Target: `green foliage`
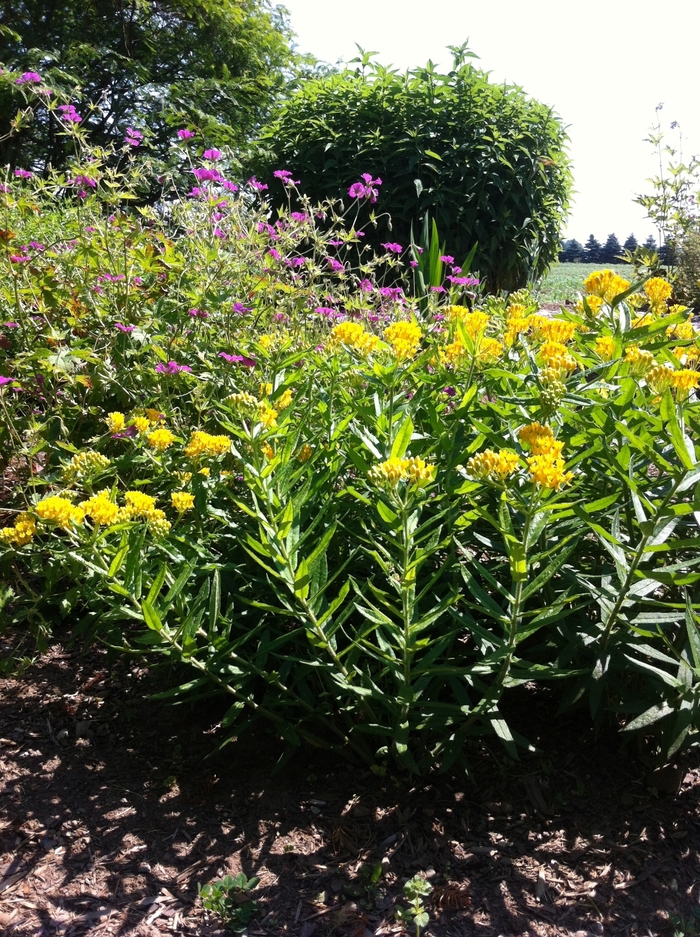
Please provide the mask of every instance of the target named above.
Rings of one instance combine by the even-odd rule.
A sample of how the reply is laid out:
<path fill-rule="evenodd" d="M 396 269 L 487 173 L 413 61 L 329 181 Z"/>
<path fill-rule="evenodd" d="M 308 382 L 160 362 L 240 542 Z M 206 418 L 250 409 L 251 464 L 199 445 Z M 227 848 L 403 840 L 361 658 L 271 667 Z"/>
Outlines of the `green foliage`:
<path fill-rule="evenodd" d="M 368 225 L 364 206 L 312 202 L 287 180 L 288 202 L 276 224 L 253 182 L 234 191 L 228 154 L 203 161 L 198 195 L 180 196 L 167 177 L 168 207 L 130 208 L 149 164 L 88 150 L 77 131 L 74 176 L 89 175 L 81 198 L 59 173 L 40 179 L 9 176 L 1 193 L 0 298 L 8 318 L 0 330 L 0 467 L 7 482 L 0 541 L 3 621 L 44 642 L 67 621 L 77 637 L 178 666 L 183 682 L 165 692 L 172 699 L 226 696 L 221 743 L 261 721 L 289 744 L 328 747 L 381 771 L 392 765 L 416 773 L 468 765 L 476 742 L 496 738 L 513 758 L 529 744 L 504 718 L 503 698 L 521 685 L 556 684 L 562 708 L 586 704 L 596 725 L 610 721 L 663 761 L 697 741 L 700 724 L 700 657 L 697 536 L 700 508 L 698 339 L 684 313 L 668 305 L 668 285 L 656 279 L 631 284 L 611 271 L 588 277 L 580 304 L 556 318 L 540 317 L 530 293 L 479 297 L 446 280 L 444 292 L 405 298 L 413 270 L 394 254 L 351 256 Z M 440 239 L 434 228 L 425 239 L 428 280 L 439 279 Z"/>
<path fill-rule="evenodd" d="M 389 239 L 408 244 L 412 230 L 419 231 L 428 215 L 435 221 L 449 253 L 461 259 L 478 243 L 473 264 L 492 290 L 514 289 L 541 275 L 558 254 L 560 227 L 566 210 L 570 186 L 569 162 L 565 154 L 566 133 L 551 109 L 527 97 L 519 87 L 490 84 L 487 74 L 468 63 L 467 45 L 452 48 L 454 63 L 448 74 L 439 74 L 432 62 L 403 74 L 371 62 L 366 53 L 358 68 L 306 83 L 281 106 L 276 117 L 261 133 L 252 167 L 269 182 L 274 169 L 287 168 L 301 179 L 305 191 L 316 201 L 328 195 L 347 197 L 348 187 L 365 172 L 384 180 L 378 203 L 377 231 L 369 230 L 367 240 L 374 247 Z M 272 193 L 278 203 L 283 199 L 278 187 Z"/>
<path fill-rule="evenodd" d="M 420 937 L 422 929 L 426 927 L 429 922 L 429 915 L 423 903 L 423 898 L 428 896 L 433 890 L 431 885 L 421 876 L 417 875 L 405 883 L 403 887 L 403 895 L 409 901 L 408 908 L 397 908 L 396 915 L 398 920 L 414 924 L 416 937 Z"/>
<path fill-rule="evenodd" d="M 584 293 L 584 282 L 587 276 L 599 268 L 598 265 L 576 262 L 560 262 L 552 267 L 532 291 L 540 303 L 563 303 L 568 300 L 575 301 L 579 294 Z M 630 278 L 632 267 L 619 263 L 605 266 L 623 277 Z"/>
<path fill-rule="evenodd" d="M 37 70 L 59 93 L 62 99 L 76 103 L 91 131 L 94 144 L 105 146 L 122 138 L 128 125 L 141 129 L 156 152 L 163 156 L 174 127 L 187 126 L 199 129 L 211 145 L 236 144 L 261 121 L 284 84 L 283 71 L 292 64 L 289 27 L 279 9 L 262 0 L 182 0 L 170 3 L 153 3 L 140 0 L 125 5 L 115 0 L 73 0 L 59 4 L 38 0 L 19 0 L 4 8 L 0 38 L 0 63 L 15 74 Z M 19 134 L 0 143 L 0 162 L 62 166 L 73 152 L 56 121 L 39 115 Z M 23 88 L 9 83 L 0 87 L 0 132 L 8 125 L 24 102 Z"/>
<path fill-rule="evenodd" d="M 248 879 L 244 873 L 240 873 L 234 877 L 227 875 L 222 879 L 203 885 L 198 885 L 198 893 L 204 908 L 208 911 L 217 915 L 225 926 L 235 933 L 241 933 L 245 930 L 257 908 L 257 903 L 251 898 L 249 893 L 258 885 L 259 879 L 255 877 Z"/>

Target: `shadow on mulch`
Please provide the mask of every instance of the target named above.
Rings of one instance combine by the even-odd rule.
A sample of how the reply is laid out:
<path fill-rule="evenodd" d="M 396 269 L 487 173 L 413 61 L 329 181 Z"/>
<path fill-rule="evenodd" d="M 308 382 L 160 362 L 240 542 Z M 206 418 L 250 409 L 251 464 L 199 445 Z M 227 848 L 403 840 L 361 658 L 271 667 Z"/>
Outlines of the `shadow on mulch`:
<path fill-rule="evenodd" d="M 101 650 L 80 657 L 57 646 L 21 677 L 0 680 L 0 928 L 7 935 L 132 935 L 225 933 L 219 922 L 206 916 L 197 897 L 197 884 L 242 871 L 260 878 L 249 934 L 316 937 L 402 933 L 393 915 L 404 880 L 420 872 L 433 884 L 428 932 L 436 937 L 595 935 L 641 937 L 673 934 L 669 914 L 691 919 L 698 900 L 700 834 L 697 761 L 685 768 L 677 797 L 647 787 L 644 769 L 620 750 L 617 738 L 595 743 L 585 720 L 553 724 L 547 699 L 522 697 L 512 718 L 544 752 L 513 763 L 496 751 L 480 750 L 473 779 L 439 776 L 426 780 L 382 778 L 316 751 L 302 750 L 275 775 L 280 745 L 260 731 L 206 759 L 219 742 L 215 727 L 223 711 L 216 702 L 193 708 L 146 701 L 160 678 L 122 658 L 111 666 Z M 669 778 L 653 779 L 662 788 Z"/>

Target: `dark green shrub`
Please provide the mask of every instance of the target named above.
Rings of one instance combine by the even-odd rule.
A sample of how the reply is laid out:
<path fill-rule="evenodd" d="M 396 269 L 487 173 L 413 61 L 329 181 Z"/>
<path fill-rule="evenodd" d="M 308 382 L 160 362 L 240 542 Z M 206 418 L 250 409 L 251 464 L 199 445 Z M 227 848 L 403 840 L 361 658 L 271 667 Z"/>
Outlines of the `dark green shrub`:
<path fill-rule="evenodd" d="M 363 67 L 307 81 L 282 106 L 274 121 L 262 129 L 251 167 L 270 184 L 273 197 L 286 198 L 282 186 L 271 177 L 274 169 L 290 169 L 313 201 L 336 194 L 348 200 L 348 188 L 366 172 L 384 180 L 377 205 L 378 223 L 373 235 L 376 245 L 389 239 L 407 245 L 412 227 L 417 233 L 427 211 L 435 221 L 450 254 L 461 260 L 478 240 L 475 265 L 491 289 L 515 289 L 543 273 L 557 257 L 571 180 L 564 127 L 549 107 L 527 97 L 520 87 L 490 84 L 488 75 L 465 61 L 471 53 L 453 47 L 454 65 L 448 74 L 439 74 L 431 63 L 403 74 L 363 61 Z"/>

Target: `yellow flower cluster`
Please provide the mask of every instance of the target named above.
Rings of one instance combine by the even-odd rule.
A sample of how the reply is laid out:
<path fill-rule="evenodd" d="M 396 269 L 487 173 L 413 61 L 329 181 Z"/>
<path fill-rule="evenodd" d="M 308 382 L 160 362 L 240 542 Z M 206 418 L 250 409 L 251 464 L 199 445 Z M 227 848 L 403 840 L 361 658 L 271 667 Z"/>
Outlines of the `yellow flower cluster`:
<path fill-rule="evenodd" d="M 116 503 L 111 501 L 108 490 L 103 491 L 82 502 L 78 506 L 78 510 L 82 512 L 83 516 L 90 517 L 94 524 L 108 526 L 113 524 L 120 519 L 120 510 Z M 37 512 L 41 504 L 41 502 L 37 507 Z"/>
<path fill-rule="evenodd" d="M 517 470 L 519 458 L 518 454 L 511 450 L 505 449 L 497 451 L 487 449 L 471 457 L 465 466 L 467 474 L 475 478 L 497 480 L 503 481 L 507 477 Z"/>
<path fill-rule="evenodd" d="M 676 391 L 678 400 L 685 400 L 689 395 L 690 390 L 697 388 L 700 383 L 700 373 L 694 370 L 688 369 L 683 369 L 678 371 L 674 371 L 671 380 L 671 385 Z"/>
<path fill-rule="evenodd" d="M 674 372 L 673 368 L 668 365 L 656 366 L 651 368 L 647 373 L 645 377 L 647 386 L 651 389 L 654 394 L 661 395 L 670 387 L 673 378 Z"/>
<path fill-rule="evenodd" d="M 501 355 L 503 351 L 503 346 L 501 342 L 496 339 L 488 337 L 484 337 L 480 343 L 477 356 L 477 360 L 482 363 L 489 363 L 498 359 Z"/>
<path fill-rule="evenodd" d="M 30 513 L 22 512 L 16 519 L 13 526 L 4 528 L 0 530 L 0 543 L 21 547 L 31 542 L 36 531 L 36 521 Z"/>
<path fill-rule="evenodd" d="M 603 298 L 593 295 L 588 295 L 586 298 L 586 302 L 590 311 L 593 316 L 597 316 L 604 304 Z M 586 315 L 586 310 L 582 301 L 576 303 L 576 312 L 580 315 Z"/>
<path fill-rule="evenodd" d="M 607 361 L 611 360 L 615 351 L 615 342 L 613 336 L 598 336 L 595 341 L 596 351 L 602 360 Z"/>
<path fill-rule="evenodd" d="M 393 457 L 371 468 L 368 475 L 370 481 L 375 484 L 382 485 L 387 484 L 393 488 L 401 481 L 406 481 L 418 487 L 422 487 L 433 479 L 435 472 L 435 466 L 418 457 L 402 458 Z"/>
<path fill-rule="evenodd" d="M 619 295 L 629 289 L 631 283 L 607 268 L 606 270 L 594 272 L 588 276 L 584 282 L 584 286 L 586 293 L 599 298 L 606 303 L 610 303 Z M 591 304 L 589 299 L 589 307 Z"/>
<path fill-rule="evenodd" d="M 564 460 L 553 451 L 528 457 L 527 461 L 531 476 L 531 480 L 540 486 L 557 490 L 563 485 L 569 482 L 573 476 L 573 472 L 566 472 Z"/>
<path fill-rule="evenodd" d="M 275 405 L 278 411 L 286 410 L 291 404 L 293 395 L 291 389 L 286 389 L 283 393 L 275 402 Z"/>
<path fill-rule="evenodd" d="M 59 496 L 49 496 L 38 503 L 35 509 L 36 513 L 41 520 L 52 522 L 65 529 L 69 529 L 74 524 L 81 524 L 85 513 L 82 509 L 82 505 L 75 507 L 71 501 Z"/>
<path fill-rule="evenodd" d="M 670 283 L 660 277 L 653 277 L 644 283 L 644 291 L 653 311 L 657 313 L 665 313 L 667 300 L 671 297 L 673 289 Z"/>
<path fill-rule="evenodd" d="M 231 440 L 227 435 L 212 435 L 203 431 L 198 431 L 193 432 L 191 437 L 184 451 L 187 457 L 193 459 L 203 456 L 217 456 L 225 453 L 230 450 Z"/>
<path fill-rule="evenodd" d="M 313 453 L 313 448 L 308 444 L 304 444 L 299 450 L 296 457 L 300 462 L 304 463 L 310 459 Z"/>
<path fill-rule="evenodd" d="M 274 456 L 274 450 L 269 443 L 264 443 L 261 447 L 261 451 L 266 458 L 271 460 Z"/>
<path fill-rule="evenodd" d="M 108 458 L 92 450 L 86 450 L 77 454 L 64 466 L 62 474 L 65 481 L 71 481 L 96 473 L 105 469 L 111 464 Z"/>
<path fill-rule="evenodd" d="M 114 433 L 122 432 L 126 425 L 126 418 L 123 413 L 116 411 L 108 414 L 106 418 L 107 427 L 109 432 Z"/>
<path fill-rule="evenodd" d="M 171 492 L 171 505 L 181 514 L 192 509 L 194 504 L 194 495 L 183 491 Z"/>
<path fill-rule="evenodd" d="M 385 329 L 383 334 L 390 346 L 397 360 L 401 361 L 413 358 L 418 351 L 422 335 L 421 329 L 416 323 L 403 321 L 393 323 Z"/>
<path fill-rule="evenodd" d="M 695 338 L 697 333 L 691 321 L 685 321 L 687 322 L 680 323 L 670 326 L 666 330 L 666 337 L 679 340 L 691 340 Z"/>
<path fill-rule="evenodd" d="M 570 341 L 574 336 L 577 329 L 577 324 L 563 320 L 552 318 L 544 316 L 537 315 L 529 317 L 532 321 L 533 333 L 536 338 L 541 338 L 552 342 L 563 343 Z"/>
<path fill-rule="evenodd" d="M 472 340 L 476 342 L 479 336 L 483 334 L 489 322 L 490 316 L 481 310 L 471 311 L 466 307 L 455 305 L 447 307 L 446 314 L 446 318 L 450 321 L 460 320 L 463 324 L 465 330 Z"/>
<path fill-rule="evenodd" d="M 175 440 L 174 434 L 166 428 L 158 428 L 149 433 L 147 437 L 148 443 L 151 447 L 160 452 L 165 451 Z"/>
<path fill-rule="evenodd" d="M 125 494 L 125 506 L 120 513 L 120 520 L 126 520 L 142 518 L 147 518 L 152 514 L 155 509 L 156 499 L 139 491 L 127 491 Z"/>
<path fill-rule="evenodd" d="M 361 323 L 347 321 L 335 325 L 331 333 L 330 342 L 331 349 L 341 344 L 353 349 L 364 355 L 377 351 L 381 344 L 380 339 L 376 335 L 367 332 Z"/>
<path fill-rule="evenodd" d="M 279 412 L 266 401 L 261 401 L 257 407 L 257 420 L 262 423 L 265 428 L 274 428 L 276 425 L 276 418 Z"/>
<path fill-rule="evenodd" d="M 576 360 L 571 355 L 565 345 L 557 341 L 547 340 L 538 351 L 538 355 L 548 368 L 558 371 L 561 376 L 569 371 L 575 370 L 577 366 Z"/>
<path fill-rule="evenodd" d="M 556 450 L 559 455 L 563 448 L 563 443 L 559 443 L 555 440 L 552 429 L 548 425 L 537 422 L 533 422 L 522 427 L 518 433 L 518 437 L 521 444 L 526 446 L 531 449 L 534 454 L 541 454 Z"/>
<path fill-rule="evenodd" d="M 137 416 L 132 419 L 131 423 L 136 429 L 139 434 L 144 434 L 148 432 L 150 428 L 151 424 L 150 420 L 144 416 Z"/>
<path fill-rule="evenodd" d="M 654 364 L 654 360 L 653 355 L 650 351 L 642 349 L 636 344 L 626 347 L 624 361 L 629 364 L 629 373 L 634 376 L 644 376 Z"/>

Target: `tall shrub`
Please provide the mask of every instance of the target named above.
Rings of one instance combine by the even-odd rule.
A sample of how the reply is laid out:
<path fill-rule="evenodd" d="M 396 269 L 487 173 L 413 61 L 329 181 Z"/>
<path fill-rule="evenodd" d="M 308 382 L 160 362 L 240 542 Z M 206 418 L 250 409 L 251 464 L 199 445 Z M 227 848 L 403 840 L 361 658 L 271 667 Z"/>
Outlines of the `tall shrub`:
<path fill-rule="evenodd" d="M 413 229 L 418 231 L 427 212 L 434 219 L 450 253 L 461 260 L 478 241 L 475 265 L 491 289 L 514 289 L 543 273 L 558 256 L 561 224 L 566 212 L 571 180 L 564 127 L 549 107 L 528 97 L 518 86 L 491 84 L 487 74 L 466 61 L 473 54 L 455 46 L 453 68 L 446 74 L 439 73 L 431 62 L 402 74 L 362 59 L 362 67 L 308 81 L 282 105 L 275 119 L 262 130 L 251 167 L 272 186 L 274 169 L 290 168 L 314 201 L 332 194 L 347 197 L 348 186 L 364 172 L 384 180 L 377 206 L 377 226 L 373 235 L 376 245 L 389 240 L 407 242 Z M 285 192 L 279 184 L 270 191 L 282 201 Z"/>

